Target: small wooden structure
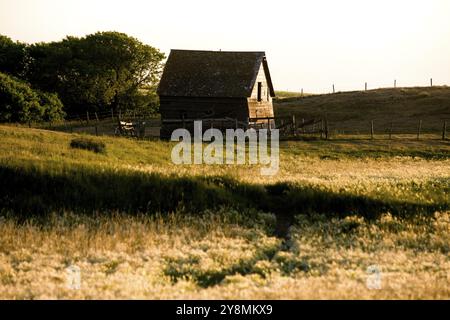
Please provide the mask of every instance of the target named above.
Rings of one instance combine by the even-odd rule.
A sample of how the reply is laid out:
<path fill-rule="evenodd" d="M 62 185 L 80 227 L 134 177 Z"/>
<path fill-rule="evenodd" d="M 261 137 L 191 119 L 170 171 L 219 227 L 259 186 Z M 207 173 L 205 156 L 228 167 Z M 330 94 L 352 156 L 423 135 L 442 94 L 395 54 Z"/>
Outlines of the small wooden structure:
<path fill-rule="evenodd" d="M 129 122 L 118 120 L 118 124 L 115 130 L 115 135 L 130 136 L 135 136 L 136 134 L 134 124 L 131 122 Z"/>
<path fill-rule="evenodd" d="M 192 120 L 223 119 L 234 119 L 234 121 L 222 121 L 222 129 L 228 128 L 235 128 L 237 124 L 244 127 L 257 123 L 266 124 L 269 117 L 269 127 L 274 127 L 274 116 L 272 99 L 275 95 L 265 54 L 264 52 L 236 52 L 212 51 L 171 50 L 158 89 L 158 93 L 160 100 L 160 109 L 162 124 L 160 134 L 161 138 L 168 138 L 174 129 L 182 127 L 192 130 Z"/>
<path fill-rule="evenodd" d="M 134 137 L 143 138 L 145 137 L 146 123 L 145 119 L 143 120 L 135 120 L 134 122 L 128 121 L 121 121 L 119 117 L 118 120 L 118 124 L 116 128 L 115 129 L 115 135 L 118 136 L 129 136 Z"/>

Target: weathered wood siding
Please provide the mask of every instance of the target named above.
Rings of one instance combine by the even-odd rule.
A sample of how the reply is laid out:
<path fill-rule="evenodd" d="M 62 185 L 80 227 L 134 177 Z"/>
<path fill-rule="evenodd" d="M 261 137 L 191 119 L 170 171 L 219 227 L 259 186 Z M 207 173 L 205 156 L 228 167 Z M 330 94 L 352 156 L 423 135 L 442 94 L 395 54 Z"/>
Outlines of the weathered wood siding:
<path fill-rule="evenodd" d="M 246 120 L 248 116 L 247 102 L 245 98 L 209 98 L 187 97 L 168 97 L 160 96 L 160 110 L 162 118 L 167 119 L 181 119 L 184 113 L 185 118 L 193 119 L 210 118 L 216 118 L 229 117 L 236 118 L 242 121 Z"/>
<path fill-rule="evenodd" d="M 247 98 L 211 98 L 189 97 L 178 97 L 160 96 L 160 108 L 161 118 L 165 120 L 183 119 L 188 119 L 225 118 L 227 117 L 246 122 L 249 116 L 248 111 Z M 163 124 L 161 131 L 161 137 L 164 138 L 170 137 L 172 131 L 181 126 L 172 124 Z M 190 129 L 187 125 L 185 129 Z"/>
<path fill-rule="evenodd" d="M 248 102 L 249 118 L 274 117 L 272 98 L 270 95 L 269 87 L 262 63 L 256 78 L 255 84 L 250 97 L 248 98 Z M 262 86 L 261 91 L 261 101 L 258 101 L 258 82 L 261 82 Z"/>

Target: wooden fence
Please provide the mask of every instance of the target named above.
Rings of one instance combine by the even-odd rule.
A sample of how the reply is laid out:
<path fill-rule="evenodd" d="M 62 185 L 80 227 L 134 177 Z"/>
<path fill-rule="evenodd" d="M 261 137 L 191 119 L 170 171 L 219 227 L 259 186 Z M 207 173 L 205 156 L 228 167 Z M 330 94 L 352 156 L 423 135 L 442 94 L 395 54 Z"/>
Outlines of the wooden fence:
<path fill-rule="evenodd" d="M 230 117 L 198 119 L 160 119 L 151 114 L 133 112 L 123 113 L 110 112 L 87 112 L 83 114 L 76 114 L 68 115 L 65 120 L 57 123 L 29 124 L 30 126 L 63 131 L 85 133 L 99 135 L 120 135 L 122 131 L 118 129 L 121 121 L 131 124 L 135 127 L 133 136 L 142 137 L 159 137 L 159 131 L 162 124 L 171 124 L 175 127 L 190 129 L 194 121 L 201 120 L 203 128 L 216 128 L 223 131 L 229 128 L 240 128 L 244 129 L 253 128 L 257 130 L 262 129 L 278 129 L 280 133 L 280 138 L 286 139 L 307 136 L 315 136 L 325 139 L 347 136 L 357 136 L 372 139 L 392 139 L 402 135 L 419 139 L 426 138 L 431 134 L 436 138 L 447 140 L 448 120 L 443 120 L 440 126 L 434 122 L 431 124 L 425 120 L 419 119 L 414 123 L 410 121 L 406 125 L 400 120 L 393 119 L 388 122 L 375 119 L 366 123 L 358 123 L 358 128 L 347 127 L 343 128 L 340 123 L 331 121 L 327 118 L 305 118 L 298 115 L 294 115 L 287 117 L 278 117 L 250 118 L 245 121 L 241 121 Z"/>

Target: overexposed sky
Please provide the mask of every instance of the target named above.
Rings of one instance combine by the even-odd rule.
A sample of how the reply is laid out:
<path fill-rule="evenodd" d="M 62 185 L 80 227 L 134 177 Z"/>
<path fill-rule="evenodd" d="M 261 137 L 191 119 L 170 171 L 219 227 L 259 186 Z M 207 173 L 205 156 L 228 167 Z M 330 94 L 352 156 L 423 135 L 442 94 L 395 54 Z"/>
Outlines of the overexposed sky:
<path fill-rule="evenodd" d="M 428 85 L 432 76 L 435 84 L 450 84 L 450 0 L 319 0 L 299 1 L 277 0 L 229 0 L 225 1 L 203 0 L 129 0 L 125 1 L 109 0 L 0 0 L 0 33 L 17 40 L 29 43 L 60 40 L 67 35 L 81 36 L 98 31 L 120 31 L 136 37 L 143 42 L 158 48 L 168 54 L 171 48 L 188 49 L 244 51 L 266 51 L 275 89 L 311 92 L 330 92 L 334 82 L 337 91 L 356 90 L 362 89 L 366 80 L 370 88 L 392 86 L 395 78 L 399 86 Z"/>

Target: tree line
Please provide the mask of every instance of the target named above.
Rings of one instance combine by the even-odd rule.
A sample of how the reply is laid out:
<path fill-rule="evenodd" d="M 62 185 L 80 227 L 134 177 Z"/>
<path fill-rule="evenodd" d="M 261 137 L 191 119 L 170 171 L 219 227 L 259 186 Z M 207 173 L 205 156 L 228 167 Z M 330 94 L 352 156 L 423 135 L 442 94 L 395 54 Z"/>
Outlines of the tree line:
<path fill-rule="evenodd" d="M 164 54 L 154 47 L 144 44 L 137 39 L 118 32 L 98 32 L 84 37 L 69 36 L 61 41 L 48 43 L 43 42 L 30 45 L 14 41 L 8 37 L 0 35 L 0 122 L 52 121 L 63 118 L 67 114 L 112 110 L 116 112 L 129 110 L 157 112 L 158 104 L 156 89 L 163 66 Z"/>

